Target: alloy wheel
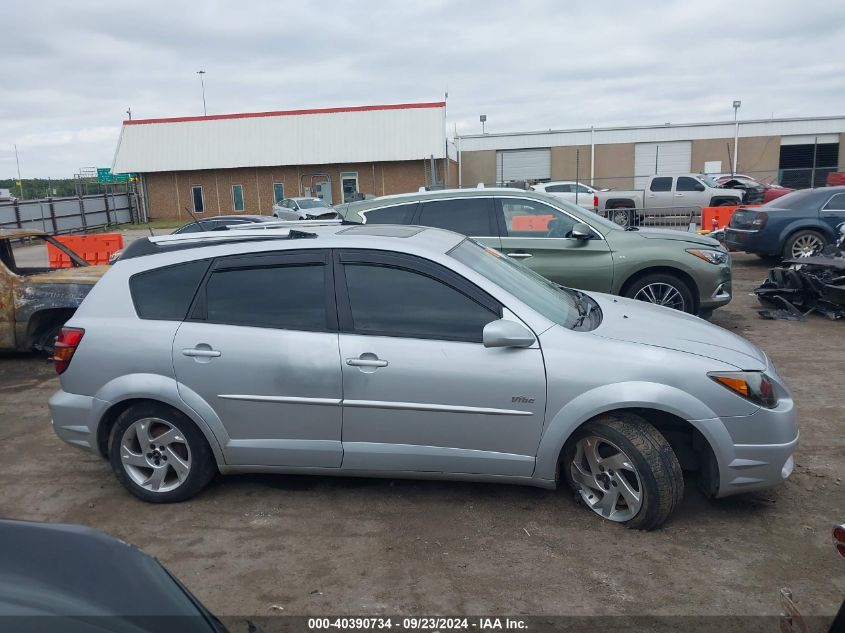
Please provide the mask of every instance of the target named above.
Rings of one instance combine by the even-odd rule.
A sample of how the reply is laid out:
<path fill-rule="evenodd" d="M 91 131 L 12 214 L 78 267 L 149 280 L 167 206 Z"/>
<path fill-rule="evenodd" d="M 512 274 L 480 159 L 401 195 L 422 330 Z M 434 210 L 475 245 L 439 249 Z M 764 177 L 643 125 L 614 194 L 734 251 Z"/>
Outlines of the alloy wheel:
<path fill-rule="evenodd" d="M 121 439 L 120 450 L 120 457 L 124 470 L 134 483 L 148 491 L 162 493 L 174 490 L 184 483 L 191 471 L 191 453 L 186 439 L 179 429 L 162 418 L 149 417 L 137 420 L 125 430 Z"/>
<path fill-rule="evenodd" d="M 611 216 L 611 220 L 616 224 L 623 227 L 627 227 L 629 223 L 629 213 L 627 209 L 617 209 L 612 212 Z"/>
<path fill-rule="evenodd" d="M 821 239 L 817 235 L 800 235 L 792 244 L 791 252 L 792 258 L 800 258 L 813 256 L 818 253 L 822 249 L 824 245 Z"/>
<path fill-rule="evenodd" d="M 625 522 L 636 516 L 642 506 L 643 500 L 643 490 L 639 475 L 631 460 L 619 447 L 605 439 L 593 435 L 584 437 L 577 442 L 574 457 L 571 464 L 571 477 L 583 502 L 595 512 L 608 520 L 619 522 Z"/>
<path fill-rule="evenodd" d="M 681 311 L 685 310 L 685 303 L 684 298 L 677 288 L 669 284 L 660 282 L 656 282 L 643 286 L 634 296 L 635 299 L 668 307 Z"/>

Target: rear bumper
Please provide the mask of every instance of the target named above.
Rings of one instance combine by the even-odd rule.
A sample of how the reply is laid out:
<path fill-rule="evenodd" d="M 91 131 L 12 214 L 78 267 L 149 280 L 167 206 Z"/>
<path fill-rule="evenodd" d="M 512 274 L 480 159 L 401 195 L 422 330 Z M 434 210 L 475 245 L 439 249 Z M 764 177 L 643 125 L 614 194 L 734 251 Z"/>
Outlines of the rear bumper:
<path fill-rule="evenodd" d="M 52 419 L 53 430 L 60 439 L 73 446 L 98 452 L 96 433 L 96 427 L 93 421 L 98 419 L 96 412 L 108 404 L 93 397 L 69 393 L 59 390 L 49 400 L 49 407 Z"/>
<path fill-rule="evenodd" d="M 744 230 L 725 228 L 725 244 L 731 250 L 752 253 L 757 253 L 765 255 L 772 254 L 777 254 L 778 250 L 777 245 L 771 244 L 766 240 L 761 237 L 760 231 L 752 230 Z"/>

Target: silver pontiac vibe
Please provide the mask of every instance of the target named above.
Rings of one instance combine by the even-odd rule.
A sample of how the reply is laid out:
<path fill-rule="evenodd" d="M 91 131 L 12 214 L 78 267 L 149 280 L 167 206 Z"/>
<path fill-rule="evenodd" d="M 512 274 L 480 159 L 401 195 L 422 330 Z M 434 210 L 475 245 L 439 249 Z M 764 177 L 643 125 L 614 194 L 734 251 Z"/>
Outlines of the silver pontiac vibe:
<path fill-rule="evenodd" d="M 493 249 L 450 231 L 412 226 L 303 223 L 287 227 L 170 236 L 137 240 L 93 289 L 58 337 L 55 354 L 62 387 L 50 400 L 54 430 L 64 441 L 107 457 L 119 481 L 135 496 L 150 502 L 184 501 L 201 491 L 217 473 L 259 472 L 453 479 L 523 484 L 553 488 L 563 481 L 596 515 L 634 528 L 651 529 L 661 525 L 683 498 L 683 471 L 695 473 L 707 495 L 720 497 L 777 485 L 790 475 L 799 434 L 792 395 L 765 354 L 746 340 L 689 314 L 621 297 L 562 288 Z"/>

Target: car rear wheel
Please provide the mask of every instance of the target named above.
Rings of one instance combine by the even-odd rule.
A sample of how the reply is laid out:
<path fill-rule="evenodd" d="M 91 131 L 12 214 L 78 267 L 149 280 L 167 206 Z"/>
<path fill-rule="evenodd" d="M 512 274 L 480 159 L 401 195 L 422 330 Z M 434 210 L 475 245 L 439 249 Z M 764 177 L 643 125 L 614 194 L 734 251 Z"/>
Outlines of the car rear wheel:
<path fill-rule="evenodd" d="M 821 233 L 811 230 L 803 230 L 795 233 L 787 239 L 783 253 L 783 259 L 794 259 L 808 257 L 818 254 L 827 245 L 827 241 Z"/>
<path fill-rule="evenodd" d="M 684 484 L 681 468 L 676 456 L 664 436 L 643 418 L 629 413 L 614 413 L 604 415 L 584 425 L 575 435 L 565 452 L 561 469 L 579 501 L 601 517 L 633 529 L 651 530 L 662 525 L 682 500 Z"/>
<path fill-rule="evenodd" d="M 213 454 L 204 436 L 191 420 L 172 408 L 154 403 L 145 403 L 131 407 L 119 416 L 111 433 L 109 456 L 114 473 L 121 484 L 135 496 L 145 501 L 156 503 L 180 502 L 189 499 L 204 489 L 217 472 Z"/>
<path fill-rule="evenodd" d="M 609 219 L 616 224 L 623 227 L 626 227 L 633 224 L 632 217 L 633 209 L 626 207 L 620 207 L 611 208 L 609 211 Z"/>
<path fill-rule="evenodd" d="M 662 273 L 646 275 L 630 285 L 624 293 L 627 297 L 672 308 L 681 311 L 689 313 L 694 313 L 694 303 L 691 291 L 683 281 L 673 275 Z"/>

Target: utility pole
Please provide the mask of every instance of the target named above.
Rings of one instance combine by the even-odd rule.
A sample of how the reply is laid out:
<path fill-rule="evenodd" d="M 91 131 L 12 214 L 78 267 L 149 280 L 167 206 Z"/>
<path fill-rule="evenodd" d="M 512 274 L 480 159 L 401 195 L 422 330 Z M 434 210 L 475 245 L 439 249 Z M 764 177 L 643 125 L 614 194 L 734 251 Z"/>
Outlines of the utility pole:
<path fill-rule="evenodd" d="M 203 108 L 204 116 L 207 116 L 206 105 L 205 95 L 204 90 L 204 83 L 203 76 L 206 72 L 204 70 L 200 70 L 195 74 L 198 74 L 200 78 L 201 82 L 202 98 L 203 104 Z"/>
<path fill-rule="evenodd" d="M 17 148 L 15 143 L 14 147 L 17 169 L 18 179 L 19 195 L 20 199 L 23 199 L 22 181 L 21 176 L 20 167 Z"/>
<path fill-rule="evenodd" d="M 738 110 L 741 106 L 741 100 L 734 100 L 733 105 L 735 116 L 735 133 L 732 170 L 732 176 L 736 174 L 737 168 L 738 146 Z"/>

